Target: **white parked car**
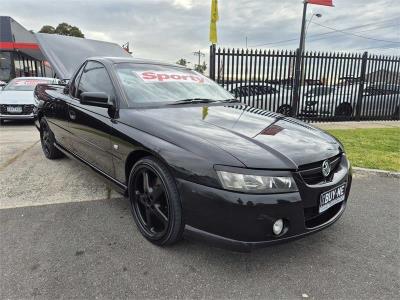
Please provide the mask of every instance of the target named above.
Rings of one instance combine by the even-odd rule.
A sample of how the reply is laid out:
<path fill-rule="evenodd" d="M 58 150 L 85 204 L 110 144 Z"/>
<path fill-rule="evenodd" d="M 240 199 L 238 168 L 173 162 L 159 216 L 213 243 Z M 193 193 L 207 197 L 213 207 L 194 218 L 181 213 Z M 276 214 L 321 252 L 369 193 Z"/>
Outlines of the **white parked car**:
<path fill-rule="evenodd" d="M 355 115 L 358 97 L 359 86 L 355 85 L 350 87 L 342 86 L 325 86 L 313 88 L 305 93 L 304 107 L 301 107 L 300 113 L 304 115 L 331 117 L 335 116 L 350 117 Z M 361 101 L 360 116 L 392 116 L 394 117 L 399 114 L 400 86 L 384 83 L 382 84 L 372 84 L 364 87 L 364 93 Z"/>
<path fill-rule="evenodd" d="M 20 77 L 12 80 L 0 90 L 0 122 L 2 123 L 6 120 L 10 120 L 33 119 L 34 117 L 33 110 L 35 101 L 33 92 L 37 84 L 57 84 L 59 79 L 43 77 Z"/>
<path fill-rule="evenodd" d="M 240 83 L 236 84 L 232 84 L 226 88 L 238 99 L 242 102 L 252 106 L 266 110 L 271 111 L 277 112 L 286 115 L 292 115 L 291 98 L 292 93 L 291 88 L 287 86 L 267 84 L 268 83 L 245 84 Z"/>

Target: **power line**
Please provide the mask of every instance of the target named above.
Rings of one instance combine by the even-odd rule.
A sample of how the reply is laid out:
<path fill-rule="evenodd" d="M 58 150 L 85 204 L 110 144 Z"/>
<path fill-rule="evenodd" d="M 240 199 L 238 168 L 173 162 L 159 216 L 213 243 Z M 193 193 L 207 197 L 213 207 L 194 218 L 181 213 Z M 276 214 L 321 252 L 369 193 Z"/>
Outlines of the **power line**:
<path fill-rule="evenodd" d="M 311 42 L 314 42 L 322 39 L 329 38 L 327 37 L 320 37 L 318 38 L 311 38 Z M 373 29 L 372 29 L 360 31 L 353 33 L 356 34 L 369 31 L 378 30 L 377 28 Z M 327 33 L 331 34 L 340 33 L 342 32 L 332 31 Z M 388 25 L 387 27 L 389 27 Z M 381 28 L 383 28 L 382 26 Z"/>
<path fill-rule="evenodd" d="M 399 26 L 399 24 L 397 23 L 393 24 L 392 24 L 378 27 L 370 29 L 359 31 L 355 33 L 361 33 L 365 32 L 374 31 L 386 28 L 395 27 Z"/>
<path fill-rule="evenodd" d="M 379 24 L 381 24 L 400 20 L 397 18 L 393 18 L 393 19 L 377 22 L 375 22 L 367 24 L 354 26 L 343 29 L 342 31 L 361 28 Z M 283 40 L 279 41 L 260 44 L 249 46 L 252 47 L 257 47 L 270 45 L 279 44 L 295 41 L 298 41 L 298 38 L 294 38 L 292 39 Z M 307 38 L 311 38 L 318 37 L 328 35 L 333 33 L 335 32 L 328 32 L 324 33 L 312 35 L 311 35 Z M 390 26 L 394 26 L 396 25 L 392 25 Z M 316 22 L 311 22 L 314 23 Z"/>
<path fill-rule="evenodd" d="M 400 44 L 400 42 L 393 41 L 387 40 L 383 40 L 370 37 L 368 37 L 354 33 L 349 32 L 344 30 L 341 30 L 331 27 L 315 22 L 311 22 L 313 21 L 310 22 L 321 27 L 329 29 L 336 32 L 341 32 L 339 33 L 350 35 L 361 38 L 371 40 L 382 42 L 391 43 L 396 43 Z"/>
<path fill-rule="evenodd" d="M 198 64 L 200 67 L 201 57 L 205 57 L 205 53 L 204 53 L 199 50 L 200 51 L 193 52 L 193 55 L 198 56 Z"/>
<path fill-rule="evenodd" d="M 360 49 L 356 49 L 356 51 L 370 50 L 373 49 L 399 49 L 400 51 L 400 46 L 395 46 L 391 45 L 389 46 L 373 47 L 364 48 Z"/>

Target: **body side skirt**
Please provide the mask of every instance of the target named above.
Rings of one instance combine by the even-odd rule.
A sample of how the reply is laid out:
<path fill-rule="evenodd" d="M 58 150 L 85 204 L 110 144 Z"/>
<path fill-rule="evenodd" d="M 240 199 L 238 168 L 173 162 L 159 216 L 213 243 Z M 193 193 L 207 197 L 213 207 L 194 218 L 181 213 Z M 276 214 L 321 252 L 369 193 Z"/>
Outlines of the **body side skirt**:
<path fill-rule="evenodd" d="M 105 178 L 106 179 L 111 183 L 112 183 L 114 187 L 121 192 L 122 192 L 126 197 L 128 193 L 128 189 L 126 185 L 110 176 L 102 171 L 98 168 L 85 160 L 76 154 L 66 149 L 62 146 L 54 142 L 54 146 L 58 149 L 64 154 L 69 157 L 71 157 L 83 163 L 89 167 L 98 174 Z"/>

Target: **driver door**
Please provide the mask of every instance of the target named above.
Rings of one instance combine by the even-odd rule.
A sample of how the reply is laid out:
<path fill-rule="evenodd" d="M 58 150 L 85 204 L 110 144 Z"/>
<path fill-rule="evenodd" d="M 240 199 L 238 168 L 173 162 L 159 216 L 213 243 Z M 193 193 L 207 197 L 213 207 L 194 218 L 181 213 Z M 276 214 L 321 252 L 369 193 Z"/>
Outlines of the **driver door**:
<path fill-rule="evenodd" d="M 112 154 L 110 135 L 113 125 L 108 109 L 89 105 L 80 104 L 80 95 L 84 92 L 103 92 L 110 96 L 111 99 L 115 99 L 115 94 L 112 82 L 105 67 L 100 63 L 96 61 L 88 61 L 82 72 L 77 90 L 75 91 L 74 100 L 69 103 L 68 113 L 71 136 L 72 151 L 82 159 L 93 166 L 110 176 L 114 176 L 114 169 L 112 161 Z"/>

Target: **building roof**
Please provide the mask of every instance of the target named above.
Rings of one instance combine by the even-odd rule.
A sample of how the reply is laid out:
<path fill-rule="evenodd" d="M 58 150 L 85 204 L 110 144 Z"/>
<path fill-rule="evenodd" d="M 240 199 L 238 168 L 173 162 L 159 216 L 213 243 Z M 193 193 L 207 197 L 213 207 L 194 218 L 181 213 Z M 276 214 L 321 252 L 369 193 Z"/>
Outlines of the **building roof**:
<path fill-rule="evenodd" d="M 36 59 L 41 60 L 45 60 L 39 48 L 38 42 L 33 34 L 12 18 L 8 16 L 0 16 L 0 50 L 5 51 L 19 51 Z"/>

